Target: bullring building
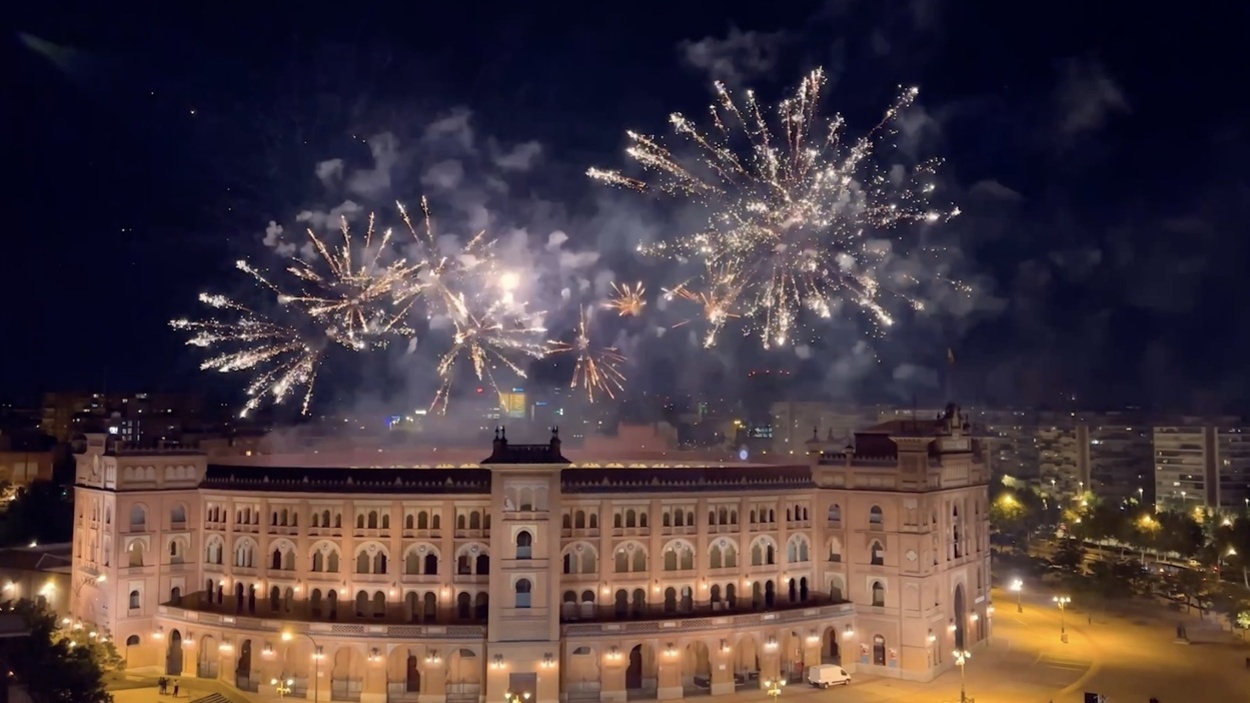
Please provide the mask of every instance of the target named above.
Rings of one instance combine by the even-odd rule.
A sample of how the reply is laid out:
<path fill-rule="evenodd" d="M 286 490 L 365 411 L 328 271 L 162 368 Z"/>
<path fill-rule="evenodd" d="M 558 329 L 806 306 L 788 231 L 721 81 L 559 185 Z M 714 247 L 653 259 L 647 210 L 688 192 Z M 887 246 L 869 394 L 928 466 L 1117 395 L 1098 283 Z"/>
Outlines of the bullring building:
<path fill-rule="evenodd" d="M 500 428 L 485 459 L 399 465 L 390 454 L 369 467 L 244 457 L 226 464 L 193 450 L 133 451 L 93 434 L 77 460 L 71 609 L 76 620 L 110 634 L 129 665 L 177 676 L 218 679 L 245 691 L 274 693 L 323 701 L 462 703 L 503 700 L 505 692 L 528 693 L 532 703 L 682 698 L 754 688 L 778 676 L 797 680 L 816 663 L 839 663 L 850 673 L 926 681 L 954 665 L 952 651 L 977 647 L 990 633 L 987 464 L 959 409 L 952 405 L 939 419 L 898 419 L 857 433 L 851 446 L 833 446 L 813 432 L 805 465 L 567 460 L 556 431 L 542 444 L 513 444 Z"/>

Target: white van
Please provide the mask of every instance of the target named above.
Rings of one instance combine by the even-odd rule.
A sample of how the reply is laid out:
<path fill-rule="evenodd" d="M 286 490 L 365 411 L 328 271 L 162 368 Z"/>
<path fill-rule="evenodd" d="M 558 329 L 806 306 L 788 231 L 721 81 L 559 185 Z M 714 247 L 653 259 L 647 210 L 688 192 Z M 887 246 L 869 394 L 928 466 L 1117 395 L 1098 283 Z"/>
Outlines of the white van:
<path fill-rule="evenodd" d="M 841 667 L 833 664 L 822 664 L 808 667 L 807 678 L 808 682 L 814 687 L 825 688 L 835 685 L 849 685 L 852 677 Z"/>

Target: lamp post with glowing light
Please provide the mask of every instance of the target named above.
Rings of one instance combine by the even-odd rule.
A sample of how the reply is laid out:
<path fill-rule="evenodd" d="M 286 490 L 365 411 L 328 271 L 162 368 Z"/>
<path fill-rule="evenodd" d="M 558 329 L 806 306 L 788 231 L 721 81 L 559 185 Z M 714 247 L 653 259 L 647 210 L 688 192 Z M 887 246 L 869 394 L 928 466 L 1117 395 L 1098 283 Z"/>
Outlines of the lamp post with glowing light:
<path fill-rule="evenodd" d="M 1009 590 L 1013 592 L 1017 595 L 1017 612 L 1022 614 L 1022 595 L 1023 583 L 1022 579 L 1016 578 L 1011 583 L 1009 586 Z"/>
<path fill-rule="evenodd" d="M 289 642 L 294 639 L 296 634 L 306 637 L 312 644 L 314 649 L 312 656 L 314 662 L 313 691 L 313 695 L 312 699 L 315 703 L 318 699 L 319 666 L 322 655 L 321 648 L 310 634 L 306 633 L 294 633 L 288 630 L 282 632 L 281 637 L 282 641 Z"/>
<path fill-rule="evenodd" d="M 292 686 L 295 680 L 287 678 L 283 680 L 275 679 L 271 679 L 271 685 L 275 686 L 275 690 L 278 695 L 280 700 L 286 695 L 292 692 Z"/>
<path fill-rule="evenodd" d="M 954 650 L 954 656 L 956 665 L 960 668 L 961 676 L 960 703 L 967 703 L 966 688 L 965 667 L 967 662 L 971 657 L 971 653 L 966 650 Z"/>
<path fill-rule="evenodd" d="M 1061 635 L 1066 634 L 1064 615 L 1067 605 L 1071 603 L 1071 598 L 1068 596 L 1054 596 L 1052 599 L 1060 611 L 1060 615 Z"/>
<path fill-rule="evenodd" d="M 786 681 L 782 679 L 770 679 L 763 682 L 768 696 L 776 703 L 778 700 L 782 692 L 782 688 L 786 685 Z"/>
<path fill-rule="evenodd" d="M 510 690 L 505 692 L 505 703 L 524 703 L 528 701 L 531 696 L 530 692 L 516 693 Z"/>

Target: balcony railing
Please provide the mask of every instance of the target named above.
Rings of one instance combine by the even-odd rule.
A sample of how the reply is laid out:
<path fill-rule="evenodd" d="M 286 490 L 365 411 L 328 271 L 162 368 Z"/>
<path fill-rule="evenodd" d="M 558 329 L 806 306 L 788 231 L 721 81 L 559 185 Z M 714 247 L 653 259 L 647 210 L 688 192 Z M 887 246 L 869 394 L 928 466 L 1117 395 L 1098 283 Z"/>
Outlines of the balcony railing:
<path fill-rule="evenodd" d="M 161 606 L 223 617 L 289 621 L 293 622 L 328 623 L 451 625 L 482 625 L 487 620 L 487 602 L 470 604 L 466 609 L 458 605 L 440 604 L 432 610 L 425 609 L 419 600 L 416 608 L 410 608 L 407 603 L 388 600 L 383 609 L 376 612 L 371 598 L 359 607 L 355 598 L 344 597 L 337 600 L 332 608 L 329 599 L 323 597 L 315 610 L 308 598 L 291 599 L 290 603 L 280 598 L 275 605 L 266 594 L 257 593 L 255 598 L 225 595 L 219 605 L 204 592 L 199 592 L 183 596 L 178 603 L 168 603 Z"/>
<path fill-rule="evenodd" d="M 782 612 L 842 605 L 848 601 L 832 597 L 828 594 L 808 592 L 806 600 L 790 600 L 787 594 L 779 593 L 770 598 L 762 594 L 754 601 L 749 593 L 744 596 L 737 596 L 734 600 L 706 601 L 685 601 L 679 598 L 668 602 L 635 604 L 633 601 L 585 608 L 578 602 L 576 610 L 567 602 L 562 610 L 561 619 L 564 623 L 604 622 L 643 620 L 668 620 L 686 618 L 724 617 L 737 615 Z"/>
<path fill-rule="evenodd" d="M 712 629 L 736 630 L 765 625 L 773 626 L 784 623 L 798 623 L 816 619 L 824 621 L 830 618 L 849 615 L 852 611 L 852 605 L 846 602 L 837 602 L 821 604 L 810 602 L 789 608 L 743 612 L 737 611 L 704 612 L 667 614 L 661 617 L 645 618 L 623 622 L 615 617 L 612 621 L 568 622 L 564 625 L 564 637 L 583 637 L 599 635 L 619 637 L 624 633 L 637 634 L 649 632 L 670 634 L 676 631 L 694 631 Z"/>
<path fill-rule="evenodd" d="M 416 624 L 379 621 L 325 622 L 295 620 L 285 615 L 260 617 L 247 615 L 241 616 L 170 605 L 158 606 L 158 617 L 203 625 L 217 625 L 253 631 L 306 633 L 318 638 L 324 635 L 351 637 L 377 637 L 437 640 L 441 639 L 464 640 L 479 640 L 485 638 L 485 627 L 481 624 L 456 622 L 446 623 L 424 623 Z"/>

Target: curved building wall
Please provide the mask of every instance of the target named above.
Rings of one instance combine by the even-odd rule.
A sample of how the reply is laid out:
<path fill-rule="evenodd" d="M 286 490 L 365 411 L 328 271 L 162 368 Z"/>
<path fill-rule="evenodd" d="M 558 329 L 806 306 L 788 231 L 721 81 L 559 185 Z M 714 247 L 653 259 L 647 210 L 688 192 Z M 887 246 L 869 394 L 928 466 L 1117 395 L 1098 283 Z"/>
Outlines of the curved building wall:
<path fill-rule="evenodd" d="M 206 467 L 203 457 L 80 455 L 75 538 L 74 615 L 108 629 L 132 667 L 154 667 L 172 676 L 217 678 L 245 690 L 273 692 L 272 680 L 287 681 L 291 694 L 321 700 L 474 701 L 497 699 L 505 690 L 530 691 L 535 701 L 670 698 L 751 688 L 779 675 L 797 678 L 812 664 L 839 662 L 849 671 L 927 680 L 951 665 L 949 651 L 983 642 L 990 622 L 985 483 L 969 480 L 971 463 L 938 469 L 938 477 L 963 471 L 964 480 L 917 493 L 882 481 L 889 470 L 874 466 L 586 468 L 558 464 L 518 463 L 455 469 L 358 470 Z"/>

